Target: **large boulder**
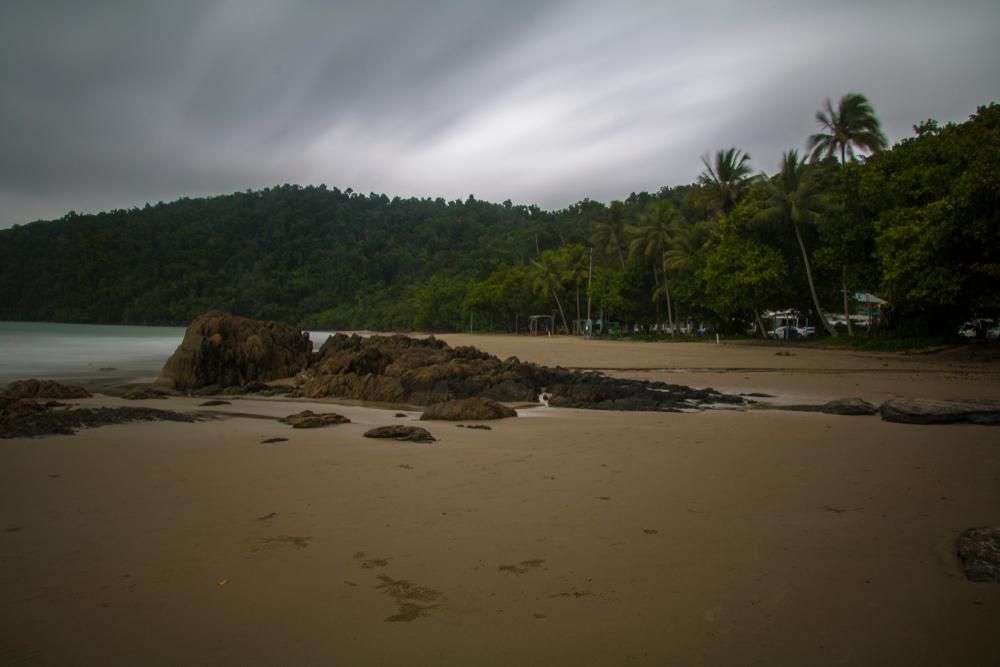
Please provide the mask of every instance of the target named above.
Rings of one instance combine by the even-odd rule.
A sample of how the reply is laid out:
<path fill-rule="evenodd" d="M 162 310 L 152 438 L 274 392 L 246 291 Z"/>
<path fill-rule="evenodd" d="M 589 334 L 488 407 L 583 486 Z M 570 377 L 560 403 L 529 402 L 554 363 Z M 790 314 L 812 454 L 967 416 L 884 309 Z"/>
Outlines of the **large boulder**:
<path fill-rule="evenodd" d="M 988 401 L 951 401 L 909 398 L 897 398 L 884 402 L 880 408 L 883 421 L 914 424 L 936 424 L 969 423 L 993 425 L 1000 425 L 1000 402 Z"/>
<path fill-rule="evenodd" d="M 211 311 L 195 319 L 188 328 L 181 344 L 164 366 L 156 383 L 183 391 L 189 391 L 210 385 L 229 386 L 243 386 L 253 382 L 261 382 L 294 376 L 309 365 L 311 354 L 311 344 L 308 334 L 281 323 L 253 320 L 216 311 Z"/>
<path fill-rule="evenodd" d="M 482 398 L 469 398 L 448 401 L 428 406 L 421 416 L 420 420 L 444 420 L 453 421 L 476 420 L 489 420 L 516 417 L 517 414 L 515 410 L 496 401 Z"/>

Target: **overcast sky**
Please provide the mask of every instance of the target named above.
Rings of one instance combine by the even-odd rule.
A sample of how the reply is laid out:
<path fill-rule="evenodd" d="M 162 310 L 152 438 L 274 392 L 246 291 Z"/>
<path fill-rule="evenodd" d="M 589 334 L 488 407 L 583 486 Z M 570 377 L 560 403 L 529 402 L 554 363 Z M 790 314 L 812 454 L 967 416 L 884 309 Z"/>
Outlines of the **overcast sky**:
<path fill-rule="evenodd" d="M 782 150 L 804 146 L 823 100 L 858 91 L 868 96 L 893 144 L 923 120 L 964 121 L 981 105 L 1000 99 L 1000 1 L 897 1 L 648 1 L 302 0 L 99 1 L 7 0 L 0 5 L 0 227 L 64 215 L 67 211 L 92 212 L 288 183 L 318 184 L 393 195 L 486 199 L 560 208 L 587 197 L 606 202 L 639 191 L 692 182 L 701 170 L 700 156 L 733 145 L 750 152 L 755 169 L 775 172 Z"/>

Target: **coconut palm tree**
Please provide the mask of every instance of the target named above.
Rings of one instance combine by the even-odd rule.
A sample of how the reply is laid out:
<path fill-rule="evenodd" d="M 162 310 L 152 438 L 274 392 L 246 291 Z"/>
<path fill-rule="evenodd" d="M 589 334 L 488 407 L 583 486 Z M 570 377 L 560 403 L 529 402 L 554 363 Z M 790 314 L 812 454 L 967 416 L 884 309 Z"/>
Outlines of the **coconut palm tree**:
<path fill-rule="evenodd" d="M 625 262 L 623 250 L 626 238 L 626 228 L 627 224 L 626 213 L 626 208 L 623 202 L 616 200 L 611 202 L 604 215 L 595 225 L 592 241 L 596 247 L 600 248 L 607 254 L 616 254 L 619 260 L 621 269 L 625 271 Z"/>
<path fill-rule="evenodd" d="M 698 182 L 705 189 L 709 201 L 719 216 L 728 216 L 737 203 L 752 172 L 749 162 L 750 155 L 734 147 L 717 151 L 711 163 L 706 155 L 701 158 L 706 169 L 699 175 Z"/>
<path fill-rule="evenodd" d="M 580 245 L 575 245 L 561 249 L 560 253 L 565 266 L 562 276 L 564 282 L 570 282 L 575 286 L 576 309 L 576 321 L 580 322 L 582 318 L 581 307 L 581 286 L 585 285 L 589 275 L 588 256 L 587 249 Z"/>
<path fill-rule="evenodd" d="M 562 321 L 565 331 L 570 332 L 559 296 L 559 290 L 561 286 L 560 270 L 551 252 L 546 251 L 536 259 L 531 261 L 533 282 L 535 290 L 545 296 L 554 296 Z"/>
<path fill-rule="evenodd" d="M 813 167 L 804 159 L 800 160 L 797 151 L 793 149 L 783 154 L 780 172 L 772 179 L 766 180 L 768 193 L 766 202 L 767 208 L 760 213 L 761 218 L 777 219 L 790 223 L 793 229 L 801 252 L 809 288 L 816 311 L 822 325 L 831 336 L 836 336 L 836 332 L 824 316 L 817 297 L 808 254 L 802 237 L 801 226 L 809 223 L 817 218 L 824 205 L 819 184 L 813 177 Z"/>
<path fill-rule="evenodd" d="M 672 314 L 672 305 L 665 271 L 661 274 L 664 264 L 665 253 L 669 250 L 672 244 L 671 231 L 684 220 L 669 201 L 660 200 L 651 203 L 640 217 L 640 225 L 627 227 L 628 232 L 632 239 L 630 243 L 630 258 L 640 254 L 648 260 L 652 260 L 655 287 L 652 298 L 655 304 L 661 295 L 665 297 L 667 305 L 668 329 L 673 336 L 675 329 Z"/>
<path fill-rule="evenodd" d="M 841 165 L 848 159 L 856 160 L 855 147 L 874 153 L 884 150 L 887 146 L 887 139 L 880 126 L 880 122 L 874 113 L 873 107 L 864 95 L 857 93 L 849 93 L 842 97 L 836 110 L 832 107 L 832 101 L 828 97 L 823 108 L 816 113 L 816 119 L 821 131 L 810 136 L 807 143 L 813 161 L 830 157 L 839 152 Z"/>

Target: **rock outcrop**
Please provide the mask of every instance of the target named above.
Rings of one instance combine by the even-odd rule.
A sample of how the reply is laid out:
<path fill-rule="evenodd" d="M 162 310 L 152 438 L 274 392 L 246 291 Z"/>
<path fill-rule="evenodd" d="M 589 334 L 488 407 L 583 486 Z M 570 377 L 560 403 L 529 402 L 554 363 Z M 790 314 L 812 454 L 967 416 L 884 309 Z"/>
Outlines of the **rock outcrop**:
<path fill-rule="evenodd" d="M 915 399 L 897 398 L 884 402 L 880 408 L 882 419 L 886 421 L 913 424 L 940 424 L 967 423 L 993 425 L 1000 425 L 1000 403 L 985 401 L 949 401 L 926 399 Z"/>
<path fill-rule="evenodd" d="M 468 398 L 449 401 L 428 406 L 421 416 L 420 420 L 441 420 L 450 421 L 473 420 L 491 420 L 516 417 L 517 413 L 514 409 L 490 399 L 478 398 Z"/>
<path fill-rule="evenodd" d="M 281 323 L 252 320 L 215 311 L 211 311 L 195 319 L 188 328 L 181 344 L 164 366 L 156 383 L 182 391 L 190 391 L 211 385 L 243 387 L 253 382 L 262 382 L 296 375 L 310 365 L 311 345 L 308 335 Z"/>
<path fill-rule="evenodd" d="M 73 385 L 66 385 L 50 380 L 27 379 L 14 381 L 9 384 L 0 392 L 0 396 L 12 399 L 34 398 L 65 399 L 84 398 L 91 397 L 91 393 L 81 387 Z"/>
<path fill-rule="evenodd" d="M 193 422 L 197 420 L 189 414 L 163 410 L 129 407 L 67 408 L 62 404 L 51 401 L 44 403 L 37 402 L 30 399 L 19 399 L 0 407 L 0 438 L 36 437 L 55 434 L 73 435 L 78 429 L 139 421 L 170 421 Z"/>
<path fill-rule="evenodd" d="M 307 397 L 333 397 L 394 404 L 431 405 L 456 400 L 479 398 L 510 402 L 536 402 L 543 392 L 552 406 L 621 410 L 669 410 L 695 409 L 716 404 L 743 405 L 747 401 L 741 397 L 722 394 L 711 389 L 700 390 L 664 383 L 614 379 L 595 373 L 585 373 L 559 368 L 549 368 L 523 362 L 514 357 L 503 360 L 466 345 L 454 348 L 435 338 L 417 339 L 399 335 L 362 337 L 337 334 L 323 344 L 313 365 L 299 377 Z M 457 419 L 476 419 L 469 415 Z"/>

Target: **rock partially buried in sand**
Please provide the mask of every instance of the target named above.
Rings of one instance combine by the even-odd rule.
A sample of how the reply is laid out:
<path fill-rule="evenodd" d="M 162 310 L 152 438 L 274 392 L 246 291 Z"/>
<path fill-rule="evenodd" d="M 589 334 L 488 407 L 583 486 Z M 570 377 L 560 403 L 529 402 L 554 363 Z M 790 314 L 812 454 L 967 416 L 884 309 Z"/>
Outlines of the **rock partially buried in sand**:
<path fill-rule="evenodd" d="M 346 423 L 350 423 L 350 420 L 342 415 L 335 413 L 326 413 L 318 414 L 308 410 L 303 411 L 286 417 L 279 420 L 280 422 L 288 424 L 295 428 L 314 428 Z"/>
<path fill-rule="evenodd" d="M 50 380 L 27 379 L 11 382 L 0 394 L 5 397 L 12 399 L 29 398 L 45 398 L 60 399 L 83 398 L 91 397 L 91 393 L 79 386 L 66 385 Z"/>
<path fill-rule="evenodd" d="M 821 407 L 820 411 L 827 414 L 854 416 L 863 416 L 872 415 L 878 412 L 878 408 L 874 405 L 860 398 L 848 398 L 846 399 L 839 399 L 828 402 Z"/>
<path fill-rule="evenodd" d="M 969 580 L 977 582 L 987 582 L 1000 583 L 1000 527 L 981 527 L 966 530 L 960 536 L 956 544 L 958 557 L 962 560 L 964 573 Z"/>
<path fill-rule="evenodd" d="M 374 428 L 364 433 L 364 437 L 375 438 L 386 438 L 401 441 L 426 442 L 433 442 L 437 440 L 425 429 L 420 427 L 397 425 L 392 425 Z"/>
<path fill-rule="evenodd" d="M 311 355 L 311 343 L 307 334 L 281 323 L 253 320 L 216 311 L 211 311 L 193 320 L 188 328 L 181 344 L 164 366 L 157 383 L 183 391 L 188 391 L 211 385 L 243 387 L 253 382 L 259 382 L 294 376 L 308 366 Z"/>
<path fill-rule="evenodd" d="M 1000 403 L 983 401 L 949 401 L 926 399 L 911 399 L 900 398 L 887 401 L 879 408 L 883 420 L 891 422 L 915 424 L 939 424 L 968 423 L 990 425 L 1000 425 Z"/>
<path fill-rule="evenodd" d="M 470 398 L 443 402 L 428 406 L 421 416 L 419 420 L 444 420 L 448 421 L 471 420 L 492 420 L 518 416 L 515 410 L 496 401 L 482 398 Z"/>
<path fill-rule="evenodd" d="M 197 419 L 189 414 L 149 408 L 125 407 L 109 407 L 66 409 L 53 410 L 51 403 L 40 404 L 22 399 L 6 406 L 0 413 L 0 438 L 37 437 L 56 434 L 73 435 L 78 429 L 141 421 L 164 421 L 193 422 Z"/>

